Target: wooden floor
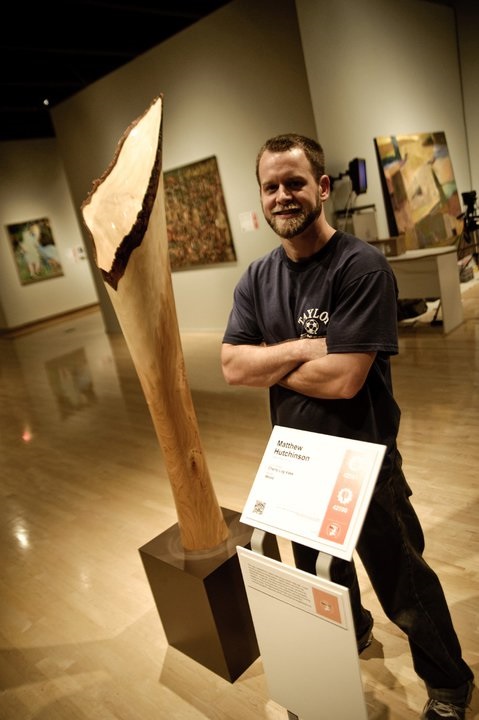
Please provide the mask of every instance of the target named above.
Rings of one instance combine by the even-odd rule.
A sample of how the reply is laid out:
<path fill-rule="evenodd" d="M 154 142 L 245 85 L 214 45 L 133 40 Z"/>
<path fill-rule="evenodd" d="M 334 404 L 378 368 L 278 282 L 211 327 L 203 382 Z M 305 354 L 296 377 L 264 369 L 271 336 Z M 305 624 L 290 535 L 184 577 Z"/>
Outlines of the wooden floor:
<path fill-rule="evenodd" d="M 122 336 L 106 336 L 100 312 L 88 313 L 18 337 L 0 340 L 0 485 L 1 491 L 0 720 L 286 720 L 286 710 L 270 698 L 260 657 L 232 684 L 168 645 L 137 549 L 177 522 L 173 499 L 159 446 L 139 383 Z M 475 283 L 464 293 L 465 323 L 447 336 L 425 316 L 400 327 L 400 355 L 393 360 L 395 392 L 402 409 L 400 440 L 407 476 L 427 536 L 426 556 L 441 577 L 467 662 L 479 676 L 479 283 Z M 188 374 L 208 466 L 220 505 L 241 512 L 270 433 L 267 399 L 264 391 L 226 387 L 219 367 L 220 334 L 186 334 L 182 338 Z M 364 602 L 375 616 L 375 641 L 361 657 L 360 666 L 370 719 L 379 720 L 417 720 L 425 700 L 425 690 L 414 674 L 405 637 L 384 616 L 360 566 Z M 479 718 L 479 693 L 475 691 L 469 718 Z M 319 707 L 317 720 L 324 720 Z"/>

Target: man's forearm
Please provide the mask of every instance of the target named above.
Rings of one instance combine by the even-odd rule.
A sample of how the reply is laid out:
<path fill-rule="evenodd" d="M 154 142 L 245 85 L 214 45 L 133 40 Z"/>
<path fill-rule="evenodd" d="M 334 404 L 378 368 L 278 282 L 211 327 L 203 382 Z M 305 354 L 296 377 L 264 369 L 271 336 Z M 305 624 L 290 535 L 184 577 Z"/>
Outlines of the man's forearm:
<path fill-rule="evenodd" d="M 248 345 L 235 345 L 223 344 L 221 354 L 223 374 L 227 382 L 232 385 L 244 385 L 254 387 L 269 387 L 279 382 L 288 374 L 307 360 L 326 353 L 324 341 L 299 339 L 267 346 L 263 345 L 256 346 Z"/>
<path fill-rule="evenodd" d="M 336 354 L 332 353 L 321 358 L 306 362 L 294 369 L 278 383 L 282 386 L 307 396 L 325 399 L 350 399 L 358 393 L 364 383 L 376 353 L 352 353 Z"/>
<path fill-rule="evenodd" d="M 277 383 L 283 377 L 300 364 L 302 361 L 298 358 L 294 342 L 271 346 L 253 346 L 249 345 L 233 346 L 223 346 L 222 353 L 222 366 L 225 379 L 230 385 L 243 385 L 253 387 L 269 387 Z"/>

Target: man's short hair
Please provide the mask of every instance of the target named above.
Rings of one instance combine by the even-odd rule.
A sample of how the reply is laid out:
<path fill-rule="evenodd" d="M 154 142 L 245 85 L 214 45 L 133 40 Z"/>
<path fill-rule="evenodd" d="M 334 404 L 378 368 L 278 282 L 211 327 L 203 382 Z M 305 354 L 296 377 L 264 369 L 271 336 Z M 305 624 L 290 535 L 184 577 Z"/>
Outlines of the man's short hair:
<path fill-rule="evenodd" d="M 267 140 L 259 150 L 256 160 L 256 176 L 259 184 L 259 166 L 260 160 L 265 151 L 273 152 L 285 152 L 297 147 L 301 148 L 304 152 L 310 164 L 315 179 L 319 182 L 320 178 L 325 174 L 325 161 L 323 149 L 318 142 L 308 137 L 302 135 L 291 133 L 274 136 Z"/>

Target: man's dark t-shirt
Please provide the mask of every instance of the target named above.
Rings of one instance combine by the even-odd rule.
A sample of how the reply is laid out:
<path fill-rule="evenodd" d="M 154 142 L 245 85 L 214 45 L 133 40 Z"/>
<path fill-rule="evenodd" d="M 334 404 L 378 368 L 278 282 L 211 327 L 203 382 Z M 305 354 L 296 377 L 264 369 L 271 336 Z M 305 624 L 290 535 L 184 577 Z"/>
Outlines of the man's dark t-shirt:
<path fill-rule="evenodd" d="M 271 424 L 387 445 L 386 454 L 379 479 L 390 476 L 397 451 L 396 442 L 400 418 L 400 410 L 393 396 L 390 363 L 390 356 L 398 353 L 397 320 L 397 288 L 394 275 L 385 257 L 373 245 L 337 230 L 326 245 L 312 257 L 297 263 L 290 260 L 281 246 L 250 264 L 235 289 L 234 300 L 223 341 L 230 344 L 274 344 L 303 337 L 326 337 L 328 353 L 354 353 L 375 351 L 377 355 L 363 387 L 354 398 L 346 400 L 327 400 L 312 398 L 276 385 L 270 388 Z"/>

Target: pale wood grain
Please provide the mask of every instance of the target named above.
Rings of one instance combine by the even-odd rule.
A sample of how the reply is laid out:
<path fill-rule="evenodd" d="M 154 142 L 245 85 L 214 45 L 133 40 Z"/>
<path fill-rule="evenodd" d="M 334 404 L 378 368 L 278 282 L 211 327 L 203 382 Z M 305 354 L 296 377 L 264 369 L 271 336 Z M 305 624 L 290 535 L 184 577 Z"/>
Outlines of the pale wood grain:
<path fill-rule="evenodd" d="M 82 213 L 93 244 L 95 257 L 138 375 L 164 457 L 176 507 L 181 544 L 185 550 L 207 550 L 222 545 L 228 539 L 228 528 L 213 488 L 200 437 L 196 415 L 186 374 L 171 278 L 162 174 L 162 117 L 163 105 L 161 95 L 123 133 L 111 163 L 82 204 Z"/>

